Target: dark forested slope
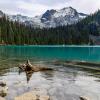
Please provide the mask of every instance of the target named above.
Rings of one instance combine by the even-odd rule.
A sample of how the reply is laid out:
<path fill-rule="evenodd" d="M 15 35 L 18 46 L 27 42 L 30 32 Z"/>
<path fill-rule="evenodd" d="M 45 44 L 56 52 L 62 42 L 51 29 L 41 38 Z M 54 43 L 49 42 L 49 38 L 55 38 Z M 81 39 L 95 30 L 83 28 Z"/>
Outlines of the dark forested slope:
<path fill-rule="evenodd" d="M 23 24 L 18 23 L 20 22 L 15 22 L 9 21 L 9 20 L 4 14 L 4 16 L 0 18 L 0 44 L 18 44 L 16 45 L 27 44 L 41 45 L 46 44 L 85 44 L 92 43 L 92 40 L 89 39 L 90 35 L 95 36 L 99 36 L 100 34 L 100 11 L 99 9 L 96 13 L 89 16 L 84 19 L 76 24 L 64 26 L 57 27 L 55 28 L 39 29 L 37 27 L 37 29 L 30 26 L 26 26 Z"/>

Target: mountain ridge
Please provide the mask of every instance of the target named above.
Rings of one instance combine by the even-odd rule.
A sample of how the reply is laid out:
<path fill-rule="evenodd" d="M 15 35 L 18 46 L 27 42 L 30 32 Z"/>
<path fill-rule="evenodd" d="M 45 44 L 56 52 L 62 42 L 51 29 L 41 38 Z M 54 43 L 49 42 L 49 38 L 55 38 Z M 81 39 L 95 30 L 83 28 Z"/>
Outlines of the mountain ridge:
<path fill-rule="evenodd" d="M 80 13 L 75 9 L 71 7 L 64 7 L 64 8 L 57 10 L 54 9 L 48 10 L 46 12 L 39 16 L 32 17 L 24 16 L 20 14 L 14 15 L 7 15 L 9 19 L 9 20 L 13 21 L 17 21 L 21 23 L 24 23 L 26 25 L 30 25 L 34 27 L 43 28 L 48 28 L 60 26 L 68 25 L 76 23 L 82 19 L 88 16 L 87 14 L 81 13 Z M 1 11 L 2 13 L 0 13 L 1 17 L 3 13 L 3 12 Z"/>

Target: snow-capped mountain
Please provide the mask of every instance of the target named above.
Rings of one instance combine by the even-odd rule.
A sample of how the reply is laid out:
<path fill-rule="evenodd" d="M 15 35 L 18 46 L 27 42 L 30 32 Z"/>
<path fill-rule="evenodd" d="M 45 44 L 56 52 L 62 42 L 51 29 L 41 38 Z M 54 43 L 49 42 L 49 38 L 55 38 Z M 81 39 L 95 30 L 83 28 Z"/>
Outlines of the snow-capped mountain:
<path fill-rule="evenodd" d="M 45 27 L 52 27 L 63 26 L 69 24 L 73 24 L 77 22 L 87 16 L 87 15 L 82 13 L 78 13 L 76 10 L 71 7 L 67 7 L 59 10 L 48 10 L 42 15 L 41 19 L 40 19 L 44 26 Z"/>
<path fill-rule="evenodd" d="M 52 27 L 63 26 L 68 24 L 72 24 L 76 23 L 87 16 L 86 14 L 80 13 L 77 12 L 76 9 L 75 9 L 71 7 L 65 7 L 65 8 L 57 10 L 51 9 L 52 10 L 48 10 L 43 14 L 39 16 L 31 17 L 23 16 L 19 14 L 17 15 L 8 15 L 9 19 L 13 21 L 17 21 L 23 23 L 27 25 L 32 25 L 33 27 L 48 28 Z"/>

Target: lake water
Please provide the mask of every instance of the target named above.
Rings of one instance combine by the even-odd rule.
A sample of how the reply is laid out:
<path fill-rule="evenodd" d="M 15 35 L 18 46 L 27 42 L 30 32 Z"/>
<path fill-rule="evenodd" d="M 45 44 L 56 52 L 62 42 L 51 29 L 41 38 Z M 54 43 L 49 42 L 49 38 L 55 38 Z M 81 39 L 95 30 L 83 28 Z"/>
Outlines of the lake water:
<path fill-rule="evenodd" d="M 79 46 L 0 46 L 0 80 L 5 80 L 7 83 L 8 89 L 8 93 L 6 97 L 4 97 L 8 100 L 14 100 L 14 96 L 18 96 L 24 93 L 35 89 L 39 89 L 46 90 L 50 96 L 51 98 L 51 100 L 80 100 L 79 97 L 80 96 L 85 96 L 89 98 L 91 99 L 89 100 L 100 100 L 100 71 L 88 70 L 84 70 L 80 68 L 72 68 L 68 66 L 69 67 L 62 66 L 64 65 L 57 66 L 52 63 L 52 61 L 59 60 L 77 60 L 95 62 L 100 62 L 100 47 L 97 46 L 93 47 L 83 46 L 85 47 Z M 50 71 L 33 73 L 31 77 L 29 79 L 23 71 L 20 75 L 18 67 L 20 63 L 24 63 L 28 58 L 32 63 L 33 64 L 40 65 L 53 68 L 54 70 L 55 71 Z"/>
<path fill-rule="evenodd" d="M 29 59 L 41 61 L 48 60 L 57 60 L 55 59 L 60 60 L 80 60 L 89 61 L 100 62 L 100 47 L 89 47 L 83 46 L 85 47 L 79 46 L 64 46 L 66 47 L 62 46 L 0 46 L 0 60 L 7 59 Z"/>

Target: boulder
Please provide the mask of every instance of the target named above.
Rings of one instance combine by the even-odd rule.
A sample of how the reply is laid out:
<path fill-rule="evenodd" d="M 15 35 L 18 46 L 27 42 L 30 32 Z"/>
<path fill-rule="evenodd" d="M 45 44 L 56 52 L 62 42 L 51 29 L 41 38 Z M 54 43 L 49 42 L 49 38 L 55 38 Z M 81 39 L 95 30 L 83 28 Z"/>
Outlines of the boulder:
<path fill-rule="evenodd" d="M 0 86 L 2 87 L 6 86 L 6 82 L 4 81 L 0 81 Z"/>
<path fill-rule="evenodd" d="M 5 97 L 7 95 L 8 91 L 8 87 L 6 86 L 6 82 L 5 81 L 1 81 L 0 84 L 0 95 L 1 97 Z M 1 99 L 0 98 L 0 100 L 1 100 Z"/>
<path fill-rule="evenodd" d="M 6 100 L 4 98 L 0 97 L 0 100 Z"/>
<path fill-rule="evenodd" d="M 5 97 L 7 95 L 8 91 L 8 87 L 7 86 L 3 87 L 0 86 L 0 95 L 1 97 Z M 1 100 L 1 99 L 0 98 L 0 100 Z"/>
<path fill-rule="evenodd" d="M 14 98 L 16 99 L 13 100 L 37 100 L 37 99 L 36 95 L 31 92 L 27 92 L 29 93 L 26 93 L 20 96 Z"/>
<path fill-rule="evenodd" d="M 47 95 L 43 95 L 35 93 L 37 92 L 31 91 L 33 92 L 29 92 L 21 95 L 22 96 L 15 97 L 15 99 L 13 100 L 50 100 L 50 97 Z"/>

